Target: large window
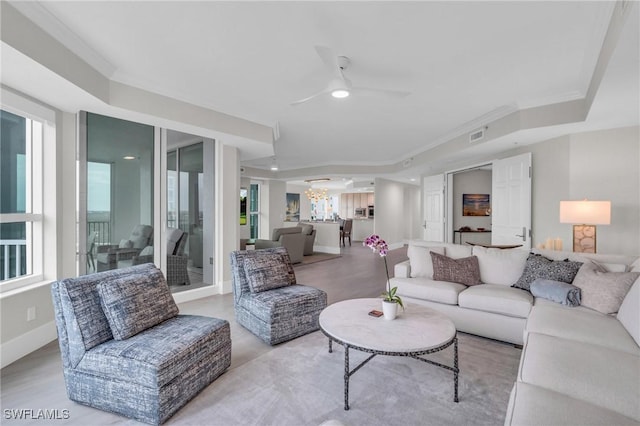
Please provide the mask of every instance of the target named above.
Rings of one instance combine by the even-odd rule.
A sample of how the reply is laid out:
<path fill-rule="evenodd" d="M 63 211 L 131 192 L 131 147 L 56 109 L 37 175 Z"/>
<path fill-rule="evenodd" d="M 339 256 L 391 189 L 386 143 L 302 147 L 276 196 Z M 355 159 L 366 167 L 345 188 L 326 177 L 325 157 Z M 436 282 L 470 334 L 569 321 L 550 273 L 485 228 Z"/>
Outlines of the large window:
<path fill-rule="evenodd" d="M 42 196 L 43 170 L 42 155 L 45 121 L 17 111 L 8 111 L 9 107 L 3 105 L 0 115 L 1 128 L 0 133 L 0 282 L 4 283 L 22 278 L 40 279 L 42 274 L 42 250 L 43 245 L 42 218 Z"/>

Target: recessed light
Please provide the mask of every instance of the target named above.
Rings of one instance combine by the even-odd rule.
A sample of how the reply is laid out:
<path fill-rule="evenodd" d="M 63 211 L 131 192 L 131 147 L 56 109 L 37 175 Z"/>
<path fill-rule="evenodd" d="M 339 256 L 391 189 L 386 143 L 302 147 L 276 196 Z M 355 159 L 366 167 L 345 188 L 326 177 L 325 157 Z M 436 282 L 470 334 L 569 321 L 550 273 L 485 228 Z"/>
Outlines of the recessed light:
<path fill-rule="evenodd" d="M 124 156 L 123 159 L 128 160 L 135 160 L 136 158 L 137 157 L 133 156 L 127 155 L 129 156 Z"/>

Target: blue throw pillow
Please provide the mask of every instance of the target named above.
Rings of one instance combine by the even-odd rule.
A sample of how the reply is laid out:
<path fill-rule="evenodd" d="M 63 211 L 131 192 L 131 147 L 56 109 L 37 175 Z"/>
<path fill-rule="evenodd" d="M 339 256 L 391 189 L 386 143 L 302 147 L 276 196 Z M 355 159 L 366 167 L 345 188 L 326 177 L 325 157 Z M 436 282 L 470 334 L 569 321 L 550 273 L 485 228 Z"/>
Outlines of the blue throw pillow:
<path fill-rule="evenodd" d="M 575 307 L 581 305 L 581 289 L 573 285 L 564 282 L 540 278 L 538 278 L 530 284 L 530 290 L 533 296 L 543 298 L 567 306 Z"/>
<path fill-rule="evenodd" d="M 162 273 L 158 271 L 148 275 L 144 274 L 129 275 L 100 283 L 97 287 L 100 298 L 101 305 L 107 319 L 115 340 L 123 340 L 133 336 L 166 320 L 177 316 L 179 311 Z"/>

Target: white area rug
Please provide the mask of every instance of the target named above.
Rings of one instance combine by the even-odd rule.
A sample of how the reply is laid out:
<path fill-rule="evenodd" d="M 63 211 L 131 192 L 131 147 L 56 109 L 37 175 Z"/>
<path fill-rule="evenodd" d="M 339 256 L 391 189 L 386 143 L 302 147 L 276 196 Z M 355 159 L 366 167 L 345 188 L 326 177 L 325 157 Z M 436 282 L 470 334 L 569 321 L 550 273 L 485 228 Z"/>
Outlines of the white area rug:
<path fill-rule="evenodd" d="M 510 391 L 515 380 L 521 351 L 513 346 L 470 335 L 459 333 L 459 403 L 453 403 L 453 372 L 409 358 L 377 356 L 350 378 L 350 411 L 344 411 L 344 348 L 334 343 L 334 353 L 328 353 L 328 339 L 320 332 L 316 332 L 284 344 L 252 361 L 229 370 L 208 387 L 170 420 L 167 424 L 212 425 L 319 425 L 330 420 L 349 426 L 364 425 L 503 425 Z M 452 366 L 453 346 L 430 357 Z M 369 355 L 351 349 L 350 353 L 351 369 Z"/>

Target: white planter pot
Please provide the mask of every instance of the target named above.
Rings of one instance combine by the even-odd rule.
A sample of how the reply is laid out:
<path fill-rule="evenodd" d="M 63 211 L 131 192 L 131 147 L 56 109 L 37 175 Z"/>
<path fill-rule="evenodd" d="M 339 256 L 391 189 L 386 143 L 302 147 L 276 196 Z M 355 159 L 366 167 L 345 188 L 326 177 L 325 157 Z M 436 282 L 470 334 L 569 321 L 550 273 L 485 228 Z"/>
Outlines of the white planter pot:
<path fill-rule="evenodd" d="M 394 302 L 392 302 L 382 301 L 382 308 L 385 320 L 392 320 L 396 318 L 397 314 L 398 307 L 398 303 Z"/>

